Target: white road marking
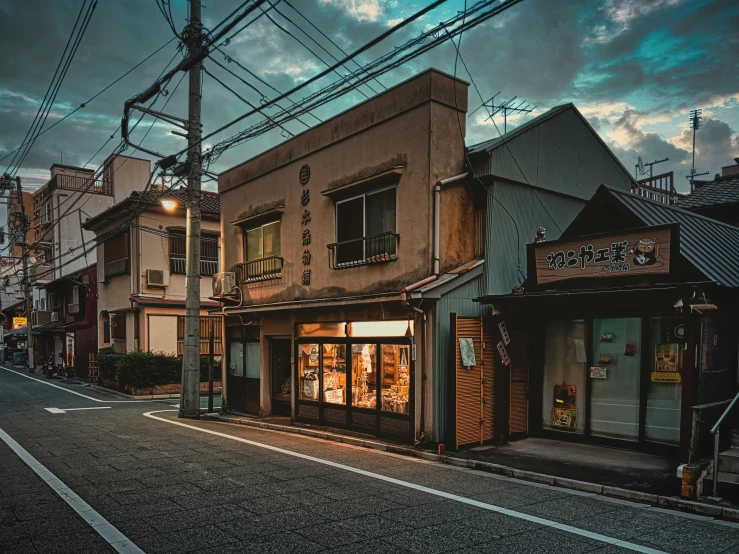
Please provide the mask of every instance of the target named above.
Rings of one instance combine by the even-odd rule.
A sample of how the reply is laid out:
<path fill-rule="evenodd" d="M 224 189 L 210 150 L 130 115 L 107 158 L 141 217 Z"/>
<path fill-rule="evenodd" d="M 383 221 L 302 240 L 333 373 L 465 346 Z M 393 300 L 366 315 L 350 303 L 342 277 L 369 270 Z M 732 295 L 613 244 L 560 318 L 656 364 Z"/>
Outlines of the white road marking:
<path fill-rule="evenodd" d="M 45 408 L 45 410 L 55 414 L 64 414 L 70 411 L 90 410 L 109 409 L 113 408 L 109 406 L 99 407 L 95 407 L 73 408 L 60 409 L 58 408 Z"/>
<path fill-rule="evenodd" d="M 0 428 L 0 438 L 57 494 L 86 522 L 107 542 L 118 552 L 122 554 L 145 554 L 136 545 L 61 481 L 4 431 Z"/>
<path fill-rule="evenodd" d="M 364 470 L 350 466 L 273 446 L 191 425 L 158 417 L 152 414 L 172 411 L 176 410 L 159 410 L 143 413 L 145 417 L 209 434 L 257 447 L 347 471 L 400 486 L 412 489 L 462 503 L 541 525 L 626 549 L 647 554 L 667 554 L 662 551 L 604 535 L 584 530 L 568 525 L 472 499 Z"/>

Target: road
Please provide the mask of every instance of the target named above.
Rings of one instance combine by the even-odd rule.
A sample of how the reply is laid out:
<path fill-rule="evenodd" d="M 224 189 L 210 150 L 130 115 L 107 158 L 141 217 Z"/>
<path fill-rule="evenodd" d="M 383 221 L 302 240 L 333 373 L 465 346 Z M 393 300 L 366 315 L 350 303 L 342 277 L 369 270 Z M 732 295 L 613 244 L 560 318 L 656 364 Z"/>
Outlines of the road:
<path fill-rule="evenodd" d="M 216 422 L 178 420 L 171 401 L 123 401 L 76 385 L 0 368 L 0 549 L 1 553 L 202 552 L 217 554 L 250 553 L 344 552 L 376 554 L 406 552 L 522 553 L 637 552 L 717 553 L 739 551 L 739 524 L 527 482 L 307 437 Z"/>

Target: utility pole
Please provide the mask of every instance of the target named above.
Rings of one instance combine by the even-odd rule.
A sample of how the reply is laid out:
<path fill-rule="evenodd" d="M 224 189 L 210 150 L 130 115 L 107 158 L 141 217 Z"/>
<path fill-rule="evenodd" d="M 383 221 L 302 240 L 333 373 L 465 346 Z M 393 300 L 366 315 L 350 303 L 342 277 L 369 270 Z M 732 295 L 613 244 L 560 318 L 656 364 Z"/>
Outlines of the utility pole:
<path fill-rule="evenodd" d="M 18 204 L 20 208 L 20 212 L 16 218 L 17 225 L 14 234 L 15 244 L 21 246 L 22 252 L 22 266 L 23 276 L 21 281 L 25 303 L 27 338 L 26 344 L 28 359 L 28 366 L 31 373 L 36 369 L 33 360 L 32 310 L 33 300 L 32 296 L 33 292 L 28 274 L 28 249 L 27 232 L 29 227 L 24 208 L 21 178 L 17 175 L 14 179 L 7 173 L 0 177 L 0 189 L 11 191 L 14 186 L 18 197 Z M 8 237 L 9 242 L 12 237 Z"/>
<path fill-rule="evenodd" d="M 201 73 L 202 65 L 200 61 L 189 68 L 188 150 L 187 155 L 187 163 L 189 164 L 186 245 L 186 305 L 181 394 L 179 413 L 180 418 L 198 419 L 200 414 L 199 384 L 200 380 L 200 249 L 201 227 Z M 203 46 L 200 0 L 190 0 L 190 22 L 185 31 L 189 57 L 195 57 L 201 53 Z"/>

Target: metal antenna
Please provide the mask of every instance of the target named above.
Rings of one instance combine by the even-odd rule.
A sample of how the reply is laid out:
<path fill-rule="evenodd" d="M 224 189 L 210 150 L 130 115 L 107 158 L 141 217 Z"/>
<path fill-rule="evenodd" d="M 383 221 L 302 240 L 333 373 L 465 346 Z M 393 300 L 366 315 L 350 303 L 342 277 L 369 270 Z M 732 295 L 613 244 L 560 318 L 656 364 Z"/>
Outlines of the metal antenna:
<path fill-rule="evenodd" d="M 496 105 L 494 101 L 501 91 L 500 91 L 494 95 L 494 96 L 474 110 L 467 116 L 470 117 L 481 108 L 485 107 L 489 115 L 486 119 L 491 119 L 500 112 L 502 112 L 504 116 L 504 130 L 503 134 L 507 134 L 507 117 L 508 113 L 531 113 L 537 106 L 529 107 L 531 106 L 527 101 L 523 100 L 519 101 L 516 105 L 517 95 L 508 100 Z"/>
<path fill-rule="evenodd" d="M 693 130 L 692 160 L 691 173 L 685 177 L 690 180 L 691 193 L 694 191 L 694 177 L 709 174 L 708 170 L 702 173 L 696 173 L 695 164 L 695 153 L 696 131 L 701 127 L 702 113 L 702 109 L 695 109 L 690 112 L 689 119 L 690 125 Z"/>
<path fill-rule="evenodd" d="M 638 156 L 638 162 L 635 167 L 636 167 L 636 177 L 642 176 L 647 174 L 647 171 L 649 174 L 649 179 L 653 179 L 653 166 L 657 164 L 662 163 L 669 160 L 669 157 L 665 157 L 664 159 L 656 160 L 648 163 L 644 163 L 641 157 L 642 156 Z"/>

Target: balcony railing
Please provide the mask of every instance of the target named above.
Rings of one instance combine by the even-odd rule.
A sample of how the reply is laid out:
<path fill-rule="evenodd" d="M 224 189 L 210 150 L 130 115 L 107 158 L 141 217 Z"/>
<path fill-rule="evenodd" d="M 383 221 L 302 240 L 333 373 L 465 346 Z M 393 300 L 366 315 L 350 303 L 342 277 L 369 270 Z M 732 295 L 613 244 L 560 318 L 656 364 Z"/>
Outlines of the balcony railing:
<path fill-rule="evenodd" d="M 112 185 L 110 181 L 102 179 L 97 179 L 93 181 L 91 178 L 71 175 L 58 174 L 54 177 L 52 186 L 61 189 L 77 191 L 83 191 L 96 194 L 112 195 Z"/>
<path fill-rule="evenodd" d="M 329 250 L 329 268 L 334 269 L 341 269 L 358 266 L 392 261 L 397 259 L 397 248 L 399 240 L 399 234 L 387 232 L 381 234 L 334 243 L 327 246 Z"/>
<path fill-rule="evenodd" d="M 218 260 L 208 260 L 200 259 L 200 276 L 212 276 L 218 272 Z M 173 274 L 186 274 L 186 258 L 182 257 L 176 257 L 172 256 L 170 259 L 170 272 Z"/>
<path fill-rule="evenodd" d="M 273 279 L 278 279 L 282 277 L 283 257 L 271 256 L 238 264 L 234 267 L 238 283 L 242 284 Z"/>
<path fill-rule="evenodd" d="M 104 263 L 104 269 L 105 279 L 110 278 L 115 276 L 127 274 L 129 271 L 129 258 L 122 258 L 117 260 L 112 261 Z"/>

